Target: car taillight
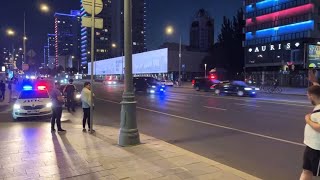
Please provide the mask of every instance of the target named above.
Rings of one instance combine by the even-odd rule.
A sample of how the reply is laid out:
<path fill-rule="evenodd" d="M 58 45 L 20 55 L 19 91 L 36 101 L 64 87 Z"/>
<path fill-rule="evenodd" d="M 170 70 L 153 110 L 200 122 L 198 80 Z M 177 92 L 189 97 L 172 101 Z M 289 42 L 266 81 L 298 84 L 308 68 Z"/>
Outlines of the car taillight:
<path fill-rule="evenodd" d="M 210 79 L 215 79 L 216 78 L 213 74 L 212 76 L 211 74 Z"/>
<path fill-rule="evenodd" d="M 196 84 L 195 83 L 195 80 L 192 80 L 192 85 Z"/>

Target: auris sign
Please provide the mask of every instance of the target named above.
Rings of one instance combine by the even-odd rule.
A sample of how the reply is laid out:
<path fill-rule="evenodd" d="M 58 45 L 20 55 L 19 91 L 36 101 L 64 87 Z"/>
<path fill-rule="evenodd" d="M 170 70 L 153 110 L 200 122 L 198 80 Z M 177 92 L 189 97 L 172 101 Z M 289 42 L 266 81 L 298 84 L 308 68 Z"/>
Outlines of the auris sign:
<path fill-rule="evenodd" d="M 291 50 L 293 46 L 296 48 L 297 48 L 301 45 L 300 44 L 299 42 L 294 43 L 296 44 L 288 43 L 284 44 L 278 43 L 280 44 L 271 44 L 267 45 L 259 46 L 252 48 L 248 48 L 248 52 L 251 53 L 259 53 L 269 51 L 273 51 L 284 50 L 282 49 L 287 50 Z"/>

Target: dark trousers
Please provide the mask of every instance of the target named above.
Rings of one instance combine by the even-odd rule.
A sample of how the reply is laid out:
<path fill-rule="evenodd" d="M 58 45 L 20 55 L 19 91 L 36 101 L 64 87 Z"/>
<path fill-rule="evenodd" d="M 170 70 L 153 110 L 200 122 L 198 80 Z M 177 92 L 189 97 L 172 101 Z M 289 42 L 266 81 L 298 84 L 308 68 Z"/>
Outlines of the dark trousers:
<path fill-rule="evenodd" d="M 74 110 L 75 112 L 75 105 L 74 101 L 75 101 L 73 96 L 67 96 L 67 104 L 66 102 L 68 111 L 70 111 L 71 108 L 73 112 Z"/>
<path fill-rule="evenodd" d="M 1 100 L 5 100 L 5 90 L 2 90 L 1 93 L 2 95 Z"/>
<path fill-rule="evenodd" d="M 59 130 L 63 129 L 61 127 L 61 121 L 62 111 L 62 107 L 53 107 L 52 110 L 51 128 L 52 129 L 56 129 L 54 128 L 55 126 L 55 122 L 57 125 L 58 130 Z"/>
<path fill-rule="evenodd" d="M 83 127 L 84 129 L 87 121 L 87 123 L 90 130 L 91 125 L 90 127 L 90 108 L 83 108 Z"/>

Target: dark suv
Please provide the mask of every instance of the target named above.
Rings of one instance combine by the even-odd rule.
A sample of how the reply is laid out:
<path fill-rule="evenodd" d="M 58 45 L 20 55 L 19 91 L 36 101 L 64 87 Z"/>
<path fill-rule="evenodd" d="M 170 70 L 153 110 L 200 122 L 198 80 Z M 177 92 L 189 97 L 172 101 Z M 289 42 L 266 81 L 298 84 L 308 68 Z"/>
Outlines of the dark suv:
<path fill-rule="evenodd" d="M 193 79 L 192 84 L 195 90 L 199 91 L 201 90 L 208 91 L 213 90 L 215 85 L 219 84 L 220 82 L 219 80 L 213 79 L 203 77 L 200 77 Z"/>
<path fill-rule="evenodd" d="M 135 92 L 140 91 L 150 93 L 157 93 L 165 92 L 165 85 L 163 85 L 156 79 L 152 77 L 135 77 L 133 78 L 134 90 Z"/>

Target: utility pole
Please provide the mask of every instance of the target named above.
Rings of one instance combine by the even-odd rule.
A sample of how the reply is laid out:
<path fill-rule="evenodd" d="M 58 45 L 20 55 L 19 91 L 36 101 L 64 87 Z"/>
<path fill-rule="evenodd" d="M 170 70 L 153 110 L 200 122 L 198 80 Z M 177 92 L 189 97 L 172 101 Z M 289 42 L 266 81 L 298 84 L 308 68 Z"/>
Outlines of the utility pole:
<path fill-rule="evenodd" d="M 180 34 L 179 50 L 179 75 L 178 82 L 180 87 L 181 85 L 181 65 L 182 51 L 182 46 L 181 48 L 182 44 L 182 39 Z"/>
<path fill-rule="evenodd" d="M 136 145 L 140 144 L 140 140 L 139 133 L 137 128 L 136 115 L 136 106 L 135 95 L 133 91 L 133 86 L 132 63 L 132 0 L 124 0 L 124 39 L 125 45 L 124 43 L 125 63 L 125 83 L 124 92 L 122 98 L 121 106 L 122 104 L 121 111 L 121 118 L 120 129 L 119 140 L 118 144 L 121 146 L 127 146 Z"/>
<path fill-rule="evenodd" d="M 93 92 L 94 72 L 93 74 L 94 69 L 94 65 L 95 45 L 95 25 L 95 0 L 92 0 L 92 4 L 91 21 L 91 55 L 91 96 L 90 113 L 90 132 L 93 133 L 93 107 L 94 103 L 93 102 L 94 96 Z"/>

